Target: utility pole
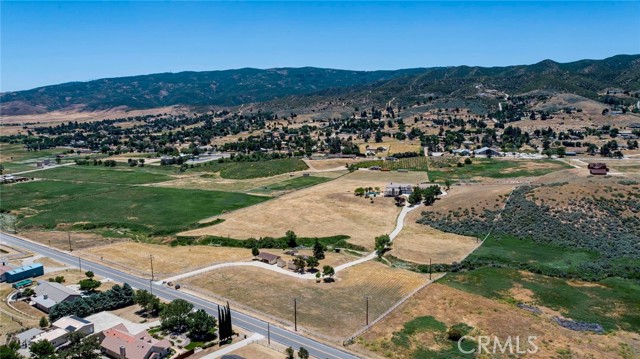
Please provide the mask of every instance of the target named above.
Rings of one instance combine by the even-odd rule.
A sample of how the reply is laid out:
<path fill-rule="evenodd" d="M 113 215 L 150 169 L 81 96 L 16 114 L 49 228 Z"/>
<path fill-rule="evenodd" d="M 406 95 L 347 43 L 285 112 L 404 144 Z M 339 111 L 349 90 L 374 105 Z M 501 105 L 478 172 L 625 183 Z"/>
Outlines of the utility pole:
<path fill-rule="evenodd" d="M 370 325 L 369 324 L 369 301 L 370 297 L 368 296 L 363 297 L 366 299 L 366 326 Z"/>
<path fill-rule="evenodd" d="M 152 285 L 153 281 L 151 278 L 150 283 L 150 294 L 154 295 L 153 294 L 153 287 Z"/>
<path fill-rule="evenodd" d="M 153 255 L 150 254 L 150 258 L 151 274 L 151 278 L 152 282 L 154 280 L 154 276 L 153 261 Z"/>
<path fill-rule="evenodd" d="M 71 239 L 70 232 L 68 232 L 68 237 L 69 249 L 70 253 L 72 250 Z"/>
<path fill-rule="evenodd" d="M 81 273 L 82 271 L 81 262 L 81 258 L 82 257 L 78 256 L 79 269 Z"/>
<path fill-rule="evenodd" d="M 270 345 L 270 324 L 271 323 L 267 322 L 267 333 L 268 345 Z"/>
<path fill-rule="evenodd" d="M 294 298 L 294 329 L 297 333 L 297 298 Z"/>
<path fill-rule="evenodd" d="M 429 280 L 433 279 L 432 278 L 432 261 L 430 257 L 429 270 Z"/>

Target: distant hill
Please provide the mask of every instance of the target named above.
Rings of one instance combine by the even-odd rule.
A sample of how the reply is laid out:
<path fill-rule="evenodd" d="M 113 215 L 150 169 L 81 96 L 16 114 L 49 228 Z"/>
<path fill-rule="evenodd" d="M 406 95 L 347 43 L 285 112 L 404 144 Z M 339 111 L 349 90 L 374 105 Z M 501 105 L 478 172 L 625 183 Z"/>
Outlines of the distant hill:
<path fill-rule="evenodd" d="M 601 60 L 584 60 L 563 64 L 548 60 L 531 65 L 499 67 L 472 67 L 466 66 L 408 69 L 392 71 L 355 71 L 313 68 L 244 69 L 220 71 L 168 73 L 105 79 L 86 82 L 74 82 L 0 94 L 2 115 L 36 114 L 59 110 L 78 109 L 84 111 L 103 110 L 115 108 L 144 109 L 175 105 L 196 106 L 229 106 L 299 97 L 320 99 L 324 96 L 340 96 L 350 98 L 356 101 L 365 97 L 370 101 L 381 104 L 394 97 L 405 103 L 410 103 L 431 93 L 447 97 L 463 97 L 478 94 L 478 85 L 511 94 L 523 93 L 535 90 L 542 90 L 573 93 L 594 99 L 599 91 L 613 87 L 634 91 L 640 89 L 640 55 L 620 55 Z"/>

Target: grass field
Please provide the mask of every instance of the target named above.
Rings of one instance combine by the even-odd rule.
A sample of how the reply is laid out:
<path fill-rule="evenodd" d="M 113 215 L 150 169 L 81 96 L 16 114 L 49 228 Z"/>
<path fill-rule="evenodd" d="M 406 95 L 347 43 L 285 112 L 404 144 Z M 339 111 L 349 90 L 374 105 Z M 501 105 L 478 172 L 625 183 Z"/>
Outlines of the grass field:
<path fill-rule="evenodd" d="M 194 227 L 199 219 L 262 202 L 268 198 L 237 193 L 196 190 L 87 183 L 77 183 L 43 180 L 2 187 L 2 201 L 0 208 L 4 211 L 11 210 L 21 215 L 19 227 L 52 229 L 61 224 L 85 223 L 80 229 L 93 229 L 97 227 L 125 228 L 135 232 L 156 234 L 168 234 Z"/>
<path fill-rule="evenodd" d="M 131 269 L 138 272 L 150 272 L 150 256 L 152 255 L 156 276 L 168 276 L 186 272 L 222 262 L 248 261 L 252 259 L 251 250 L 242 248 L 234 248 L 207 246 L 184 246 L 172 247 L 168 246 L 130 242 L 124 242 L 116 244 L 85 249 L 78 252 L 92 257 L 99 262 L 102 259 L 111 263 L 117 263 L 119 268 Z"/>
<path fill-rule="evenodd" d="M 600 254 L 593 251 L 582 250 L 577 248 L 568 249 L 544 243 L 537 243 L 530 240 L 520 239 L 509 236 L 497 236 L 493 235 L 486 239 L 482 246 L 475 251 L 469 256 L 469 260 L 474 260 L 489 261 L 509 265 L 514 265 L 525 263 L 534 268 L 547 268 L 564 272 L 570 274 L 580 271 L 580 265 L 591 263 L 600 258 Z"/>
<path fill-rule="evenodd" d="M 425 276 L 398 269 L 393 269 L 376 262 L 368 262 L 347 269 L 339 274 L 334 283 L 317 283 L 313 281 L 301 280 L 282 275 L 273 274 L 257 268 L 226 268 L 187 279 L 187 283 L 248 306 L 262 312 L 293 322 L 293 298 L 297 298 L 298 308 L 298 326 L 341 340 L 344 339 L 365 324 L 365 296 L 371 296 L 369 304 L 371 319 L 376 318 L 405 295 L 425 282 Z"/>
<path fill-rule="evenodd" d="M 426 173 L 411 172 L 407 173 L 368 171 L 356 171 L 332 181 L 286 194 L 273 200 L 232 213 L 220 216 L 226 222 L 182 233 L 186 236 L 230 236 L 234 238 L 262 237 L 267 236 L 279 238 L 288 230 L 293 230 L 301 237 L 323 237 L 345 235 L 352 237 L 347 242 L 373 249 L 375 237 L 392 231 L 399 211 L 392 198 L 376 198 L 372 201 L 354 195 L 354 190 L 359 187 L 383 187 L 389 182 L 404 182 L 417 183 L 426 178 Z"/>
<path fill-rule="evenodd" d="M 448 328 L 459 323 L 475 328 L 469 333 L 473 336 L 483 335 L 497 336 L 503 343 L 508 336 L 525 338 L 536 335 L 540 352 L 530 357 L 541 358 L 611 358 L 628 359 L 634 356 L 622 356 L 623 350 L 629 350 L 640 338 L 636 333 L 618 332 L 614 335 L 599 335 L 572 331 L 561 327 L 554 323 L 547 314 L 537 315 L 518 308 L 510 302 L 492 299 L 450 287 L 446 285 L 435 283 L 423 289 L 392 313 L 359 338 L 351 348 L 367 358 L 462 358 L 461 353 L 446 353 L 451 343 L 440 334 L 437 327 L 443 324 Z M 479 357 L 503 358 L 503 356 L 484 355 Z M 402 340 L 401 333 L 406 333 L 406 340 Z M 424 349 L 440 354 L 426 353 Z M 561 356 L 562 352 L 570 355 Z"/>
<path fill-rule="evenodd" d="M 302 171 L 308 169 L 307 165 L 303 160 L 292 158 L 265 161 L 251 162 L 226 162 L 224 163 L 212 162 L 207 166 L 203 166 L 196 169 L 198 170 L 216 172 L 220 172 L 220 177 L 231 179 L 247 179 L 263 177 L 268 177 L 291 172 Z"/>
<path fill-rule="evenodd" d="M 599 323 L 607 330 L 622 330 L 640 332 L 640 314 L 637 309 L 637 298 L 640 298 L 640 285 L 630 280 L 625 280 L 617 278 L 609 278 L 596 283 L 580 282 L 568 282 L 562 279 L 554 278 L 503 268 L 483 268 L 468 272 L 452 273 L 440 281 L 442 283 L 461 290 L 491 298 L 512 301 L 517 300 L 510 292 L 514 286 L 530 291 L 531 297 L 527 302 L 552 309 L 559 312 L 563 315 L 574 320 Z"/>
<path fill-rule="evenodd" d="M 142 184 L 166 181 L 173 178 L 165 174 L 159 173 L 160 169 L 149 166 L 141 168 L 140 167 L 118 166 L 114 168 L 102 166 L 94 166 L 70 166 L 50 169 L 32 173 L 31 176 L 44 179 L 94 183 L 117 184 Z"/>
<path fill-rule="evenodd" d="M 426 225 L 416 223 L 416 221 L 421 215 L 419 209 L 409 213 L 405 219 L 405 226 L 398 236 L 394 240 L 392 249 L 389 253 L 398 258 L 416 263 L 428 264 L 430 260 L 434 263 L 447 263 L 458 262 L 466 255 L 478 245 L 474 238 L 443 232 Z"/>
<path fill-rule="evenodd" d="M 429 177 L 431 181 L 438 182 L 448 179 L 453 181 L 466 180 L 482 177 L 498 179 L 522 177 L 534 177 L 544 175 L 548 173 L 564 169 L 573 168 L 564 162 L 549 160 L 516 160 L 496 159 L 474 158 L 471 165 L 467 165 L 458 168 L 455 164 L 450 167 L 442 167 L 438 168 L 432 165 L 429 171 Z M 459 162 L 465 161 L 460 158 Z"/>
<path fill-rule="evenodd" d="M 330 178 L 322 177 L 306 176 L 308 177 L 297 177 L 274 184 L 270 186 L 263 187 L 262 190 L 271 192 L 272 191 L 285 191 L 294 190 L 319 184 L 330 180 Z"/>

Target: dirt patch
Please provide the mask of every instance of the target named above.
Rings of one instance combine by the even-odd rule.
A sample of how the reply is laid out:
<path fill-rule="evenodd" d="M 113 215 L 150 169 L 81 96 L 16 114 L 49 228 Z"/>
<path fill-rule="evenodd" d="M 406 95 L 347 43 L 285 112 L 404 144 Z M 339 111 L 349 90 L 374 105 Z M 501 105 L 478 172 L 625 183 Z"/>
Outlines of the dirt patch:
<path fill-rule="evenodd" d="M 297 297 L 298 313 L 298 326 L 333 338 L 337 341 L 343 340 L 365 324 L 365 296 L 369 296 L 370 319 L 376 318 L 404 296 L 416 288 L 425 283 L 426 279 L 423 275 L 399 269 L 393 269 L 376 262 L 367 262 L 339 272 L 334 283 L 317 283 L 313 281 L 299 279 L 256 268 L 225 268 L 187 279 L 186 283 L 191 286 L 200 288 L 280 319 L 289 324 L 293 322 L 293 299 Z"/>
<path fill-rule="evenodd" d="M 426 209 L 431 212 L 446 214 L 457 211 L 461 212 L 466 210 L 481 213 L 485 210 L 495 211 L 501 209 L 509 194 L 516 186 L 507 184 L 471 184 L 467 185 L 452 186 L 448 192 L 447 196 L 443 197 L 434 204 Z"/>
<path fill-rule="evenodd" d="M 130 242 L 123 242 L 107 246 L 87 249 L 79 252 L 85 255 L 89 255 L 91 259 L 109 265 L 114 265 L 121 269 L 143 274 L 150 275 L 152 254 L 154 270 L 156 276 L 168 276 L 182 273 L 218 263 L 251 260 L 251 249 L 207 246 L 184 246 L 172 247 L 165 245 L 159 245 Z"/>
<path fill-rule="evenodd" d="M 620 358 L 620 344 L 637 346 L 640 339 L 640 334 L 616 331 L 615 335 L 599 335 L 572 331 L 559 326 L 544 315 L 537 315 L 518 308 L 511 304 L 496 301 L 436 283 L 425 288 L 401 306 L 389 316 L 377 324 L 368 332 L 358 339 L 352 348 L 368 357 L 375 358 L 383 357 L 384 353 L 392 353 L 386 357 L 397 358 L 409 357 L 410 353 L 401 349 L 394 352 L 387 346 L 394 332 L 402 328 L 405 323 L 420 316 L 431 316 L 449 326 L 462 322 L 475 328 L 471 335 L 494 335 L 503 340 L 509 336 L 519 336 L 524 339 L 530 336 L 537 336 L 536 343 L 540 350 L 535 357 L 540 358 L 556 357 L 559 351 L 570 349 L 572 357 L 585 358 Z"/>
<path fill-rule="evenodd" d="M 143 309 L 138 304 L 134 304 L 123 308 L 111 311 L 111 313 L 134 323 L 143 323 L 149 321 L 153 321 L 158 320 L 158 317 L 147 317 L 142 315 Z"/>
<path fill-rule="evenodd" d="M 427 225 L 421 224 L 416 222 L 421 216 L 420 210 L 416 210 L 409 213 L 405 219 L 405 224 L 403 229 L 400 233 L 394 240 L 390 254 L 404 260 L 428 265 L 430 258 L 433 263 L 446 263 L 459 262 L 471 251 L 479 245 L 475 238 L 449 233 L 443 232 Z"/>
<path fill-rule="evenodd" d="M 353 191 L 359 187 L 379 187 L 383 190 L 388 182 L 407 183 L 417 183 L 426 179 L 426 174 L 415 172 L 406 173 L 367 171 L 356 171 L 332 181 L 284 195 L 276 199 L 220 216 L 225 222 L 212 226 L 184 232 L 179 235 L 188 236 L 228 236 L 241 239 L 266 236 L 279 237 L 283 236 L 287 230 L 293 230 L 300 237 L 323 237 L 339 235 L 347 235 L 351 237 L 350 242 L 373 250 L 375 237 L 392 231 L 400 209 L 395 206 L 392 198 L 377 197 L 372 201 L 354 195 Z"/>
<path fill-rule="evenodd" d="M 42 244 L 61 250 L 69 250 L 71 241 L 71 247 L 74 251 L 77 250 L 121 242 L 126 239 L 114 238 L 106 238 L 98 234 L 85 232 L 48 231 L 26 231 L 19 234 L 22 235 L 21 236 Z"/>

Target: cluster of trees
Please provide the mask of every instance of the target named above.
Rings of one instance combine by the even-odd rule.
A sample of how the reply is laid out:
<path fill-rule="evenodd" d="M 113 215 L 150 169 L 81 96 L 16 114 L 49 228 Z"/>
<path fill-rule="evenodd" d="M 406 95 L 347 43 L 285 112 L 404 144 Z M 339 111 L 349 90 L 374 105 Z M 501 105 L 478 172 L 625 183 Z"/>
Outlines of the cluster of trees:
<path fill-rule="evenodd" d="M 215 332 L 216 323 L 216 319 L 201 309 L 193 311 L 193 304 L 181 299 L 177 299 L 165 305 L 164 305 L 160 313 L 161 328 L 172 333 L 187 333 L 191 339 L 200 341 L 212 338 Z"/>
<path fill-rule="evenodd" d="M 300 347 L 298 351 L 298 355 L 297 355 L 299 359 L 309 359 L 310 357 L 308 350 L 303 347 Z M 295 352 L 293 348 L 292 347 L 288 347 L 285 351 L 285 359 L 295 359 Z"/>
<path fill-rule="evenodd" d="M 95 159 L 91 160 L 84 158 L 86 159 L 76 159 L 75 162 L 77 165 L 81 165 L 86 166 L 91 165 L 96 166 L 103 165 L 106 167 L 116 167 L 118 163 L 114 160 L 105 160 Z"/>
<path fill-rule="evenodd" d="M 126 283 L 123 286 L 115 285 L 110 289 L 104 292 L 95 293 L 88 296 L 79 298 L 68 302 L 62 302 L 52 307 L 49 313 L 49 320 L 52 322 L 62 317 L 72 315 L 83 317 L 102 311 L 118 309 L 133 304 L 134 292 L 130 285 Z"/>
<path fill-rule="evenodd" d="M 93 292 L 99 287 L 100 287 L 101 283 L 100 281 L 94 279 L 95 274 L 91 271 L 87 271 L 85 274 L 87 278 L 79 281 L 80 288 L 82 291 L 86 291 Z"/>
<path fill-rule="evenodd" d="M 412 193 L 408 196 L 408 201 L 411 205 L 415 205 L 423 201 L 425 205 L 429 205 L 433 204 L 436 200 L 438 195 L 442 194 L 440 187 L 437 185 L 433 185 L 426 188 L 414 187 Z"/>

